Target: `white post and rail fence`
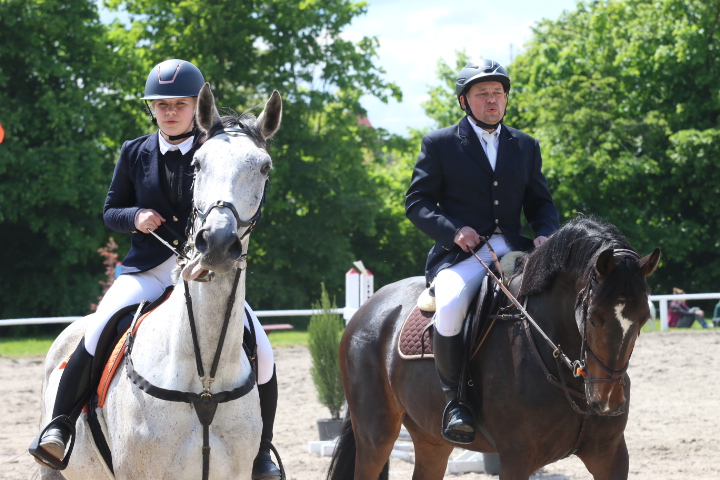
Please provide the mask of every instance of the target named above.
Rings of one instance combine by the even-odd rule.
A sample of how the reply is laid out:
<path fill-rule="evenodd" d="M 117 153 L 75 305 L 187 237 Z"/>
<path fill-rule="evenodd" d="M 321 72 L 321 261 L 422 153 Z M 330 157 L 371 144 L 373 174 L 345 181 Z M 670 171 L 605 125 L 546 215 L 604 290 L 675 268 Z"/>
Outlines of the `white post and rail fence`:
<path fill-rule="evenodd" d="M 347 323 L 358 308 L 374 294 L 374 278 L 372 272 L 364 267 L 361 261 L 353 262 L 357 269 L 353 268 L 346 273 L 345 286 L 345 307 L 333 309 L 332 313 L 342 314 Z M 67 317 L 32 318 L 8 319 L 4 320 L 0 319 L 0 326 L 71 323 L 84 317 L 81 316 L 69 316 Z M 260 318 L 267 317 L 285 317 L 310 316 L 317 313 L 313 308 L 303 310 L 279 310 L 257 311 L 253 312 Z"/>
<path fill-rule="evenodd" d="M 353 263 L 357 269 L 351 268 L 345 275 L 345 307 L 333 309 L 332 313 L 342 314 L 347 323 L 360 306 L 374 294 L 374 277 L 371 271 L 366 268 L 360 260 Z M 653 295 L 649 297 L 650 302 L 659 302 L 659 314 L 662 332 L 668 330 L 668 305 L 670 301 L 683 298 L 688 301 L 697 300 L 720 299 L 720 293 L 698 293 L 694 294 L 670 295 Z M 79 315 L 70 317 L 28 318 L 0 320 L 0 326 L 70 323 L 81 318 Z M 254 311 L 259 318 L 268 317 L 283 317 L 310 316 L 318 312 L 312 309 L 303 310 L 280 310 Z"/>

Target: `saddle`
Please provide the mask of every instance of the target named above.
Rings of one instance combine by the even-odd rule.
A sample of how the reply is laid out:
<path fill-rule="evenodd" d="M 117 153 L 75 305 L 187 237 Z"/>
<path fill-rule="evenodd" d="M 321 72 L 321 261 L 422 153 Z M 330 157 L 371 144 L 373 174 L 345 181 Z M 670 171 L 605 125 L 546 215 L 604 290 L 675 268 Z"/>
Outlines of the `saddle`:
<path fill-rule="evenodd" d="M 470 349 L 473 353 L 468 360 L 477 354 L 495 322 L 489 322 L 489 316 L 498 312 L 500 300 L 504 295 L 490 276 L 486 276 L 476 297 L 471 304 L 468 310 L 468 314 L 464 322 L 465 343 L 466 349 Z M 416 305 L 404 321 L 398 339 L 398 351 L 401 358 L 408 360 L 430 359 L 434 358 L 432 347 L 432 336 L 434 332 L 434 312 L 422 310 Z"/>
<path fill-rule="evenodd" d="M 415 307 L 404 321 L 398 339 L 398 350 L 400 357 L 406 360 L 429 359 L 434 358 L 432 350 L 432 334 L 434 330 L 433 320 L 435 311 L 434 290 L 434 284 L 422 292 Z M 497 319 L 492 317 L 509 304 L 505 295 L 494 281 L 490 275 L 486 275 L 476 297 L 468 309 L 468 314 L 464 322 L 465 341 L 466 351 L 472 352 L 468 360 L 476 356 L 495 323 Z M 524 256 L 525 252 L 511 252 L 502 257 L 500 264 L 501 268 L 508 279 L 507 284 L 512 279 L 519 259 Z M 491 265 L 494 274 L 499 277 L 499 272 Z"/>

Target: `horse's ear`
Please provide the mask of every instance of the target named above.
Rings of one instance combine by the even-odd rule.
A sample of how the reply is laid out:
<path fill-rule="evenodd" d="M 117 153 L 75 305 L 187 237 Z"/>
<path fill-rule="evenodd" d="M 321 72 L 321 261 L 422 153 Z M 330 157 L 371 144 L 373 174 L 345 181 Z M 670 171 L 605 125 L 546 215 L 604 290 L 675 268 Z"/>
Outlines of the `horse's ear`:
<path fill-rule="evenodd" d="M 264 109 L 258 117 L 256 121 L 256 125 L 261 132 L 264 139 L 272 137 L 280 127 L 282 112 L 282 101 L 278 91 L 274 90 L 271 96 L 267 102 Z"/>
<path fill-rule="evenodd" d="M 652 274 L 656 269 L 660 260 L 661 252 L 660 248 L 656 247 L 653 252 L 649 255 L 645 257 L 640 260 L 640 268 L 642 273 L 646 277 Z"/>
<path fill-rule="evenodd" d="M 596 272 L 601 278 L 607 276 L 614 269 L 615 265 L 614 256 L 614 252 L 612 248 L 605 250 L 601 252 L 596 261 L 595 268 Z"/>
<path fill-rule="evenodd" d="M 198 96 L 198 102 L 196 114 L 196 118 L 198 126 L 207 133 L 211 128 L 213 126 L 221 121 L 215 102 L 214 97 L 211 91 L 209 84 L 205 83 L 201 89 Z"/>

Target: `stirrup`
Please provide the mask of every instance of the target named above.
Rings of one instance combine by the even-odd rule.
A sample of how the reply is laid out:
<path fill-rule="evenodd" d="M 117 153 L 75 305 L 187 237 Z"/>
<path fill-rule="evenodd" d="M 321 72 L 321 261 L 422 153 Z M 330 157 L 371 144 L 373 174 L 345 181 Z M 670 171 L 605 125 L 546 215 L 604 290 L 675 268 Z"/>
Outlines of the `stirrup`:
<path fill-rule="evenodd" d="M 40 433 L 31 444 L 28 451 L 38 462 L 47 467 L 56 470 L 64 470 L 67 466 L 74 446 L 76 434 L 75 425 L 67 415 L 60 415 L 48 423 L 48 424 Z M 52 427 L 64 426 L 68 428 L 71 434 L 69 447 L 66 447 L 66 452 L 62 460 L 55 457 L 40 447 L 40 443 L 45 433 Z"/>
<path fill-rule="evenodd" d="M 280 476 L 281 480 L 286 480 L 286 476 L 283 464 L 279 454 L 277 450 L 270 440 L 265 439 L 261 439 L 260 448 L 265 447 L 269 449 L 274 455 L 277 462 L 277 467 L 280 472 Z"/>
<path fill-rule="evenodd" d="M 473 424 L 474 422 L 474 416 L 471 408 L 466 404 L 456 398 L 447 403 L 443 412 L 441 428 L 441 433 L 444 439 L 450 442 L 460 444 L 469 444 L 475 441 L 476 432 L 469 433 L 453 431 L 448 429 L 449 415 L 451 409 L 457 407 L 465 407 L 473 418 Z M 472 429 L 475 429 L 474 424 Z"/>

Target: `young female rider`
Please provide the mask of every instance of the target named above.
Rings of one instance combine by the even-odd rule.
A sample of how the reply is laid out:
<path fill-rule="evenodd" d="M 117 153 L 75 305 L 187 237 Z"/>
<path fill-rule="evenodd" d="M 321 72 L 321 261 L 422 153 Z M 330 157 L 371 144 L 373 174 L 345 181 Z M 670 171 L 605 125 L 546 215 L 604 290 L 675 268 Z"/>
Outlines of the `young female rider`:
<path fill-rule="evenodd" d="M 192 209 L 192 158 L 200 143 L 201 132 L 195 128 L 194 119 L 198 93 L 205 82 L 200 69 L 188 62 L 175 59 L 163 62 L 154 67 L 147 78 L 143 100 L 150 101 L 154 112 L 153 121 L 158 127 L 158 132 L 124 143 L 116 166 L 104 208 L 104 221 L 108 227 L 120 232 L 132 232 L 131 248 L 122 263 L 122 271 L 93 313 L 84 337 L 66 365 L 59 384 L 52 419 L 59 417 L 74 424 L 93 390 L 90 379 L 92 361 L 102 330 L 114 313 L 126 306 L 158 298 L 172 282 L 171 275 L 177 259 L 170 249 L 149 233 L 151 229 L 169 243 L 178 244 Z M 272 440 L 278 391 L 272 348 L 257 318 L 246 303 L 246 308 L 254 323 L 258 350 L 258 386 L 263 424 L 262 440 Z M 52 423 L 39 442 L 39 447 L 61 461 L 71 434 L 63 422 Z M 257 480 L 280 479 L 280 472 L 271 460 L 268 446 L 263 442 L 254 463 L 252 479 Z M 38 452 L 31 450 L 31 454 L 39 458 Z"/>

